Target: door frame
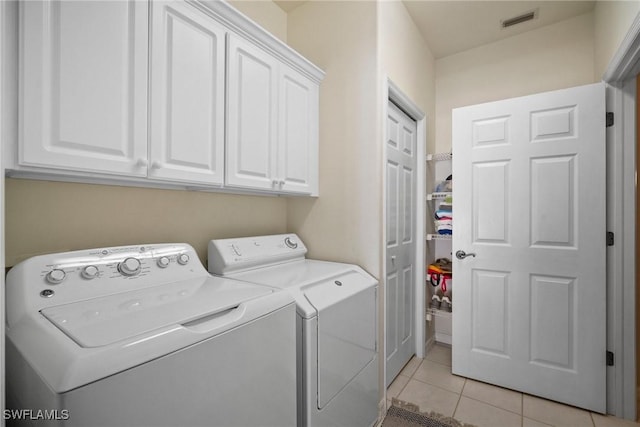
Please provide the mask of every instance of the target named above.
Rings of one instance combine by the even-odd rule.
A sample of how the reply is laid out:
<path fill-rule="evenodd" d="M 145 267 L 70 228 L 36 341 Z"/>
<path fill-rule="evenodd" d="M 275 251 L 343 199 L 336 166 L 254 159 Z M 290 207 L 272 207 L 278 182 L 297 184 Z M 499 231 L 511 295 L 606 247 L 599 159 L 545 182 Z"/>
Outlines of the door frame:
<path fill-rule="evenodd" d="M 640 71 L 640 16 L 639 12 L 601 79 L 607 84 L 607 110 L 614 113 L 615 125 L 607 129 L 607 186 L 610 190 L 607 196 L 607 230 L 615 232 L 615 244 L 607 249 L 607 348 L 614 353 L 614 365 L 607 368 L 607 412 L 621 418 L 636 420 L 636 359 L 638 355 L 635 337 L 636 314 L 635 310 L 636 286 L 635 274 L 636 266 L 635 239 L 636 227 L 635 220 L 636 198 L 636 117 L 635 113 L 636 89 L 635 77 Z"/>
<path fill-rule="evenodd" d="M 383 171 L 387 161 L 386 147 L 388 103 L 392 102 L 402 109 L 417 124 L 416 153 L 417 158 L 416 173 L 415 198 L 416 202 L 415 215 L 415 235 L 417 239 L 416 245 L 414 283 L 414 316 L 413 325 L 416 354 L 418 358 L 423 358 L 425 354 L 425 322 L 424 281 L 425 273 L 424 269 L 425 257 L 425 227 L 424 220 L 426 195 L 425 191 L 426 145 L 426 115 L 390 78 L 386 77 L 383 79 L 382 126 L 382 165 Z M 386 174 L 382 173 L 382 195 L 383 199 L 382 220 L 382 247 L 386 249 L 382 251 L 382 273 L 381 280 L 385 285 L 385 289 L 380 291 L 383 296 L 386 291 L 386 266 L 387 258 L 386 247 L 387 237 L 386 230 L 387 226 L 386 205 L 387 196 L 386 187 Z M 381 381 L 385 401 L 386 403 L 386 327 L 387 323 L 386 314 L 386 299 L 382 297 L 382 321 L 381 355 L 380 359 L 383 365 Z"/>
<path fill-rule="evenodd" d="M 8 153 L 4 149 L 12 144 L 17 138 L 17 106 L 18 100 L 17 83 L 18 33 L 18 2 L 14 0 L 0 2 L 0 172 L 0 272 L 0 289 L 5 289 L 5 222 L 4 218 L 5 178 L 3 157 Z M 0 329 L 0 409 L 4 413 L 6 406 L 5 363 L 5 330 L 4 325 Z M 5 316 L 5 297 L 4 292 L 0 292 L 0 315 L 3 320 Z"/>

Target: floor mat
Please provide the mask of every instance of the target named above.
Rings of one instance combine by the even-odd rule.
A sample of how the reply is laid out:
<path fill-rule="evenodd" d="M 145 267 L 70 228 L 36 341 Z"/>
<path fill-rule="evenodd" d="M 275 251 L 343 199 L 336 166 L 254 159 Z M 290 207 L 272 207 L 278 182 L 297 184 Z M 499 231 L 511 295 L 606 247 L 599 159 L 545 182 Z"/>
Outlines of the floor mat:
<path fill-rule="evenodd" d="M 431 413 L 421 413 L 416 404 L 407 403 L 397 399 L 393 399 L 391 408 L 389 408 L 383 421 L 380 427 L 475 427 L 472 425 L 459 422 L 453 418 L 442 415 L 432 411 Z"/>

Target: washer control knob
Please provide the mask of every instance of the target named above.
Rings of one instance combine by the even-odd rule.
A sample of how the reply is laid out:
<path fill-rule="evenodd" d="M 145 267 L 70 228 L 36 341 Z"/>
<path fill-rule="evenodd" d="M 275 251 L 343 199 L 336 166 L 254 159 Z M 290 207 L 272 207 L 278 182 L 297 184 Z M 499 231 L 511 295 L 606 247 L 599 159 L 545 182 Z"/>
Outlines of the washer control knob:
<path fill-rule="evenodd" d="M 65 280 L 66 274 L 63 270 L 59 269 L 52 269 L 46 276 L 46 281 L 51 284 L 58 284 Z"/>
<path fill-rule="evenodd" d="M 163 268 L 165 268 L 169 266 L 170 261 L 168 257 L 166 256 L 161 256 L 157 261 L 157 263 L 158 267 Z"/>
<path fill-rule="evenodd" d="M 99 274 L 99 270 L 96 266 L 92 265 L 91 265 L 84 267 L 81 272 L 82 277 L 89 280 L 96 278 Z"/>
<path fill-rule="evenodd" d="M 125 260 L 118 264 L 118 269 L 121 274 L 127 276 L 133 276 L 139 274 L 141 270 L 141 263 L 137 258 L 129 257 L 125 259 Z"/>
<path fill-rule="evenodd" d="M 284 241 L 284 242 L 288 248 L 294 249 L 297 248 L 298 244 L 289 237 L 286 237 Z"/>
<path fill-rule="evenodd" d="M 181 265 L 186 265 L 189 261 L 189 255 L 185 253 L 178 255 L 177 260 L 177 262 Z"/>

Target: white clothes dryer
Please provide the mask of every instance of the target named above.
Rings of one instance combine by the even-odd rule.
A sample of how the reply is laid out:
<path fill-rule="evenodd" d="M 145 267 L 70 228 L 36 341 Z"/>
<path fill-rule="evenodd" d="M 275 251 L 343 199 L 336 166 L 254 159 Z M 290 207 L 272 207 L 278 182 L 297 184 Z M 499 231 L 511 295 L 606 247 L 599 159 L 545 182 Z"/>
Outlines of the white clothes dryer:
<path fill-rule="evenodd" d="M 209 242 L 208 267 L 213 274 L 285 290 L 295 298 L 297 309 L 298 426 L 336 426 L 367 427 L 376 423 L 378 416 L 378 403 L 377 280 L 356 265 L 305 259 L 306 247 L 295 234 L 215 240 Z"/>
<path fill-rule="evenodd" d="M 70 426 L 292 426 L 296 424 L 295 305 L 290 295 L 261 286 L 226 278 L 213 277 L 204 269 L 192 247 L 185 244 L 153 244 L 141 246 L 105 248 L 40 256 L 29 259 L 11 268 L 6 281 L 7 323 L 6 362 L 8 409 L 14 421 L 37 421 L 37 425 Z"/>

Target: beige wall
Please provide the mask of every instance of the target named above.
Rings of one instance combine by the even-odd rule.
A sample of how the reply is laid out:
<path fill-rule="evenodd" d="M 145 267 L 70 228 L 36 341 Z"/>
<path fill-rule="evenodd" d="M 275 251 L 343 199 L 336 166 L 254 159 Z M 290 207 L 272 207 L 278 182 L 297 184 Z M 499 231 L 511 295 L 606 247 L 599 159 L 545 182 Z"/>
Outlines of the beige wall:
<path fill-rule="evenodd" d="M 379 4 L 379 36 L 381 69 L 382 77 L 388 76 L 427 116 L 427 131 L 426 152 L 432 152 L 435 148 L 435 60 L 427 44 L 415 25 L 403 3 L 398 1 L 384 1 Z"/>
<path fill-rule="evenodd" d="M 229 0 L 228 2 L 242 13 L 257 23 L 272 34 L 281 40 L 286 43 L 287 39 L 287 14 L 271 0 Z"/>
<path fill-rule="evenodd" d="M 388 78 L 426 114 L 426 140 L 418 141 L 424 148 L 424 153 L 433 152 L 435 144 L 435 60 L 429 47 L 415 25 L 404 4 L 398 1 L 384 1 L 379 3 L 378 15 L 379 29 L 379 44 L 381 75 L 382 79 Z M 380 342 L 384 342 L 384 308 L 381 304 L 380 317 Z M 383 390 L 385 380 L 383 366 L 386 358 L 381 358 L 380 383 L 381 390 Z M 381 294 L 386 295 L 386 283 L 382 281 Z M 381 139 L 380 144 L 381 153 L 387 148 Z M 382 245 L 381 251 L 385 251 L 382 232 L 380 238 Z M 429 338 L 432 333 L 428 327 L 425 332 Z M 382 211 L 384 200 L 379 207 Z M 424 180 L 424 177 L 418 176 L 417 179 Z M 425 170 L 419 166 L 418 171 Z M 384 116 L 380 120 L 387 120 Z M 381 104 L 386 101 L 381 99 Z"/>
<path fill-rule="evenodd" d="M 99 247 L 146 243 L 175 242 L 185 242 L 194 246 L 202 261 L 206 260 L 207 244 L 210 239 L 276 233 L 284 233 L 286 229 L 286 204 L 284 200 L 273 197 L 243 196 L 174 190 L 145 189 L 141 188 L 38 181 L 19 179 L 6 179 L 6 258 L 8 266 L 35 254 Z"/>
<path fill-rule="evenodd" d="M 319 185 L 320 197 L 316 199 L 289 199 L 287 209 L 289 231 L 298 233 L 310 248 L 309 256 L 313 258 L 357 263 L 378 278 L 380 273 L 381 190 L 382 186 L 379 114 L 379 95 L 382 86 L 378 84 L 376 41 L 376 2 L 314 1 L 303 4 L 288 14 L 288 44 L 327 72 L 320 91 L 320 168 Z"/>
<path fill-rule="evenodd" d="M 640 10 L 640 1 L 597 1 L 594 12 L 595 18 L 595 76 L 600 80 L 627 33 L 630 27 Z"/>
<path fill-rule="evenodd" d="M 106 246 L 161 242 L 185 242 L 193 245 L 202 260 L 206 260 L 207 242 L 212 238 L 218 238 L 287 232 L 286 199 L 272 197 L 244 196 L 186 191 L 64 183 L 13 179 L 6 179 L 5 251 L 6 265 L 10 266 L 35 254 Z M 275 3 L 268 1 L 233 1 L 234 6 L 281 39 L 286 40 L 287 28 L 286 15 Z"/>
<path fill-rule="evenodd" d="M 300 235 L 310 248 L 310 257 L 358 263 L 377 278 L 382 276 L 382 255 L 383 247 L 382 222 L 383 200 L 382 196 L 383 154 L 382 127 L 383 81 L 387 76 L 428 115 L 428 144 L 433 145 L 435 106 L 435 63 L 430 51 L 401 2 L 310 2 L 290 12 L 288 23 L 288 43 L 328 73 L 321 86 L 320 129 L 320 198 L 316 200 L 290 199 L 287 206 L 288 228 Z M 383 302 L 381 297 L 379 309 L 379 342 L 384 342 Z M 384 392 L 384 358 L 380 358 L 380 393 Z M 385 294 L 383 281 L 379 295 Z"/>
<path fill-rule="evenodd" d="M 449 151 L 451 146 L 451 109 L 458 107 L 586 84 L 600 80 L 594 73 L 594 17 L 592 12 L 571 19 L 437 60 L 436 65 L 436 145 L 438 153 Z"/>

